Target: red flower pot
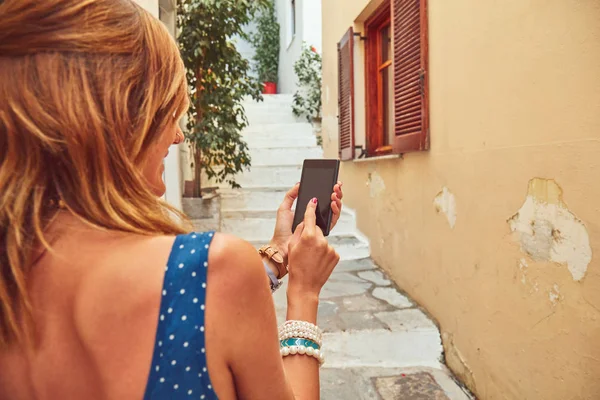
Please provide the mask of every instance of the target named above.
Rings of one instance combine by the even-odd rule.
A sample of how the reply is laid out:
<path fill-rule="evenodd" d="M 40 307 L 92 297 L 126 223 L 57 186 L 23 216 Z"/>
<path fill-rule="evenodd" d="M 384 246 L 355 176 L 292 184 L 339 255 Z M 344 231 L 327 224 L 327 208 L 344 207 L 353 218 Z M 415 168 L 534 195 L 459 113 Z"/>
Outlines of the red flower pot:
<path fill-rule="evenodd" d="M 277 84 L 274 82 L 266 82 L 264 83 L 263 94 L 276 94 L 277 92 Z"/>

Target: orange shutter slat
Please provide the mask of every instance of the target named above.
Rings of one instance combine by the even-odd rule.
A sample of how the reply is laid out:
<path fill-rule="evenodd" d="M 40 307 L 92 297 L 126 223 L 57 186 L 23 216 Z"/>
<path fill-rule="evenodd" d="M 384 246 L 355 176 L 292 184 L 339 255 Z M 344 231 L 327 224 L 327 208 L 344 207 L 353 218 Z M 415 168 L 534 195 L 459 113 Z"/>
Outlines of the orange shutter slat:
<path fill-rule="evenodd" d="M 339 156 L 342 161 L 354 159 L 354 85 L 353 62 L 353 29 L 349 28 L 338 44 L 338 119 L 339 141 Z"/>
<path fill-rule="evenodd" d="M 394 68 L 394 102 L 395 138 L 393 146 L 394 152 L 401 153 L 410 151 L 427 150 L 429 146 L 428 89 L 428 75 L 427 0 L 392 0 L 392 26 L 394 42 L 394 54 L 393 58 Z"/>

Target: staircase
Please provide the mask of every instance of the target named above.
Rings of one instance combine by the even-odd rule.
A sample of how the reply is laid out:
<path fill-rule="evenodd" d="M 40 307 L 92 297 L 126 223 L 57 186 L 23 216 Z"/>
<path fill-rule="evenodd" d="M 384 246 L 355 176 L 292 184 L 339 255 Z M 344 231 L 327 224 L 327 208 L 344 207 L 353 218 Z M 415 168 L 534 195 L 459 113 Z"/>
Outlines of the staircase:
<path fill-rule="evenodd" d="M 317 146 L 316 139 L 311 124 L 294 116 L 291 111 L 292 95 L 266 95 L 264 102 L 258 103 L 249 100 L 244 105 L 250 124 L 243 132 L 243 136 L 248 144 L 252 162 L 251 170 L 235 176 L 242 189 L 232 189 L 222 186 L 220 190 L 222 200 L 221 207 L 221 231 L 234 234 L 258 246 L 268 243 L 274 231 L 276 211 L 288 190 L 300 180 L 303 159 L 317 159 L 323 156 L 321 147 Z M 344 260 L 369 257 L 368 243 L 357 236 L 355 219 L 351 213 L 344 211 L 337 225 L 331 234 L 330 241 Z"/>
<path fill-rule="evenodd" d="M 321 372 L 321 399 L 328 400 L 379 399 L 469 400 L 469 396 L 455 381 L 443 363 L 443 350 L 438 328 L 409 298 L 405 296 L 371 260 L 368 243 L 357 231 L 354 215 L 345 208 L 337 225 L 328 239 L 341 257 L 340 263 L 321 292 L 318 323 L 324 332 L 324 347 L 326 362 Z M 294 117 L 291 111 L 292 96 L 288 95 L 268 95 L 262 103 L 248 102 L 244 105 L 250 124 L 243 133 L 252 157 L 252 169 L 235 177 L 242 189 L 232 189 L 221 185 L 221 231 L 236 235 L 259 247 L 271 239 L 275 222 L 276 211 L 286 192 L 300 179 L 303 160 L 309 158 L 322 158 L 322 149 L 317 145 L 311 124 Z M 285 284 L 273 295 L 279 323 L 285 320 L 286 305 Z"/>

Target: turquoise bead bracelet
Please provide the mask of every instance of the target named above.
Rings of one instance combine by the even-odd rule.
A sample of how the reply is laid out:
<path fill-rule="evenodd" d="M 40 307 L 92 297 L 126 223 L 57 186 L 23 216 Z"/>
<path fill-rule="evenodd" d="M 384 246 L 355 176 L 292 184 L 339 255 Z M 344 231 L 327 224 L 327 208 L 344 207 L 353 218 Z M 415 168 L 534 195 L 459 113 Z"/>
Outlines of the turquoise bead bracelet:
<path fill-rule="evenodd" d="M 316 350 L 320 350 L 320 346 L 318 344 L 311 340 L 302 338 L 288 338 L 290 339 L 281 340 L 280 343 L 280 348 L 295 346 L 299 346 L 298 347 L 302 346 L 307 347 L 305 348 L 311 347 Z"/>
<path fill-rule="evenodd" d="M 319 362 L 319 366 L 323 365 L 325 360 L 324 355 L 320 349 L 320 346 L 312 340 L 301 338 L 288 338 L 280 341 L 280 353 L 282 357 L 299 354 L 300 355 L 306 355 L 315 358 Z"/>

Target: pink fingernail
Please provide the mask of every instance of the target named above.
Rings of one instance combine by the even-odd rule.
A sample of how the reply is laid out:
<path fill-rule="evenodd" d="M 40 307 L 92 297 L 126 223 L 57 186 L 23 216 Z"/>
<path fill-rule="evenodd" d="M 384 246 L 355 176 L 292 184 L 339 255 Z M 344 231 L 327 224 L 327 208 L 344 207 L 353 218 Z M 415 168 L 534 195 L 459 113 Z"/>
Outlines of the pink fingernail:
<path fill-rule="evenodd" d="M 318 200 L 316 197 L 312 199 L 312 202 L 315 204 L 317 204 Z"/>

